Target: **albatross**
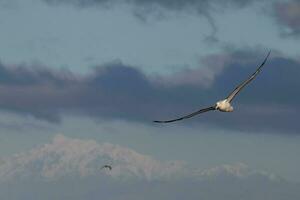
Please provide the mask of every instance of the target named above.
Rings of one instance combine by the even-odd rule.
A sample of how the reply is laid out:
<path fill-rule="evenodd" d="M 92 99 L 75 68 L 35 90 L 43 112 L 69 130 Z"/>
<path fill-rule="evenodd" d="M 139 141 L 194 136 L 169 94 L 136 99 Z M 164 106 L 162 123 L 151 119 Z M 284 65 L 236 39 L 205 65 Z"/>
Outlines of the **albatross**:
<path fill-rule="evenodd" d="M 157 120 L 152 122 L 161 123 L 168 123 L 177 121 L 190 118 L 202 113 L 210 111 L 217 110 L 223 112 L 231 112 L 233 111 L 233 107 L 231 104 L 232 101 L 240 91 L 256 77 L 259 73 L 266 62 L 269 56 L 271 51 L 269 51 L 267 55 L 261 64 L 253 74 L 240 84 L 223 100 L 221 100 L 217 102 L 213 105 L 209 107 L 204 108 L 192 113 L 179 118 L 168 120 Z"/>

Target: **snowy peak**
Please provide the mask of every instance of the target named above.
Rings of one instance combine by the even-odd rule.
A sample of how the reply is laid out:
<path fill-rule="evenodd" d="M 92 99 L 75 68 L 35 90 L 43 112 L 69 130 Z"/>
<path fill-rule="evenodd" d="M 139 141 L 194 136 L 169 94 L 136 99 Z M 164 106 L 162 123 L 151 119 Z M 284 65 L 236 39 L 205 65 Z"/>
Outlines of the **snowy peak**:
<path fill-rule="evenodd" d="M 164 177 L 168 177 L 174 175 L 183 168 L 184 163 L 179 161 L 163 162 L 156 160 L 149 156 L 140 154 L 130 149 L 109 143 L 99 144 L 95 141 L 91 140 L 72 139 L 61 135 L 56 135 L 53 140 L 53 142 L 31 150 L 31 151 L 19 154 L 4 160 L 4 164 L 0 165 L 0 178 L 21 177 L 31 176 L 51 179 L 69 175 L 89 176 L 97 174 L 99 175 L 104 174 L 114 177 L 128 177 L 149 179 L 154 179 Z M 113 166 L 113 170 L 109 171 L 101 170 L 101 167 L 106 164 L 109 164 Z"/>
<path fill-rule="evenodd" d="M 128 148 L 108 143 L 100 144 L 93 140 L 74 139 L 66 137 L 62 135 L 56 135 L 51 143 L 35 148 L 28 152 L 21 153 L 5 159 L 1 161 L 0 170 L 0 181 L 15 178 L 37 178 L 49 180 L 65 177 L 87 177 L 91 176 L 108 177 L 119 179 L 166 180 L 180 178 L 189 178 L 201 180 L 220 178 L 232 178 L 243 179 L 251 177 L 258 176 L 273 180 L 279 180 L 275 175 L 262 171 L 253 170 L 243 163 L 239 163 L 231 165 L 223 165 L 207 169 L 192 169 L 184 161 L 160 161 L 155 159 L 150 156 L 141 154 Z M 105 165 L 111 165 L 113 170 L 100 169 Z"/>

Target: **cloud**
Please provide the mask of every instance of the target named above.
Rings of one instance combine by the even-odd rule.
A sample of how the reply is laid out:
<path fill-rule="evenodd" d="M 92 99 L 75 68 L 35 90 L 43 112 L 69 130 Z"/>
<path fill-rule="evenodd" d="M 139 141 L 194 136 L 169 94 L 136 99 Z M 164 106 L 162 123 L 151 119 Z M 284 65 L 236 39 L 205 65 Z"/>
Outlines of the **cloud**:
<path fill-rule="evenodd" d="M 2 110 L 18 113 L 24 116 L 28 115 L 51 122 L 60 122 L 62 116 L 74 115 L 87 116 L 97 119 L 119 119 L 150 123 L 154 119 L 163 119 L 181 115 L 212 104 L 218 100 L 226 97 L 231 90 L 253 72 L 262 61 L 265 55 L 257 51 L 232 50 L 225 53 L 214 54 L 203 58 L 201 68 L 191 69 L 185 69 L 170 76 L 148 75 L 134 67 L 126 65 L 120 62 L 114 62 L 97 67 L 89 75 L 78 75 L 66 70 L 53 70 L 43 67 L 30 67 L 22 65 L 12 67 L 0 64 L 0 105 Z M 207 113 L 196 119 L 187 120 L 184 124 L 196 122 L 206 123 L 222 128 L 255 131 L 297 132 L 300 127 L 296 122 L 299 106 L 300 96 L 296 91 L 300 84 L 297 74 L 299 74 L 299 61 L 279 55 L 270 58 L 262 72 L 254 81 L 241 92 L 234 102 L 235 112 L 228 114 L 224 117 L 224 113 Z"/>
<path fill-rule="evenodd" d="M 110 5 L 126 3 L 127 4 L 135 6 L 144 11 L 154 11 L 161 8 L 168 10 L 177 11 L 187 11 L 196 10 L 199 14 L 204 13 L 208 10 L 212 9 L 216 6 L 235 7 L 243 7 L 249 5 L 257 0 L 230 0 L 225 2 L 221 2 L 216 0 L 208 1 L 210 0 L 197 0 L 199 1 L 191 0 L 171 0 L 173 1 L 167 0 L 127 0 L 123 1 L 117 0 L 75 0 L 77 1 L 69 0 L 43 0 L 46 2 L 53 5 L 62 4 L 70 4 L 81 7 L 98 6 L 102 6 L 106 7 Z"/>
<path fill-rule="evenodd" d="M 284 36 L 299 36 L 300 34 L 300 1 L 296 0 L 291 0 L 293 1 L 283 2 L 278 2 L 274 4 L 274 14 L 278 23 L 281 25 L 281 31 Z"/>
<path fill-rule="evenodd" d="M 3 159 L 0 165 L 0 199 L 27 200 L 35 198 L 52 199 L 96 199 L 102 198 L 115 200 L 122 199 L 174 199 L 178 198 L 199 199 L 226 199 L 230 200 L 241 199 L 273 199 L 299 199 L 299 183 L 291 183 L 273 174 L 264 171 L 254 170 L 244 164 L 223 165 L 208 169 L 193 168 L 178 161 L 159 161 L 147 155 L 140 154 L 131 149 L 108 143 L 100 144 L 93 140 L 85 140 L 68 138 L 62 135 L 56 135 L 51 143 L 35 148 L 30 151 L 22 153 Z M 109 162 L 114 168 L 110 171 L 100 170 L 101 166 Z"/>
<path fill-rule="evenodd" d="M 111 8 L 116 6 L 125 5 L 129 6 L 134 16 L 143 21 L 147 21 L 151 18 L 158 19 L 164 19 L 175 14 L 181 13 L 188 14 L 195 14 L 205 18 L 212 29 L 210 34 L 206 37 L 204 41 L 213 43 L 219 40 L 215 37 L 218 30 L 214 20 L 213 14 L 217 12 L 223 12 L 229 9 L 240 9 L 250 5 L 258 0 L 229 0 L 225 1 L 211 0 L 74 0 L 42 0 L 51 5 L 73 5 L 77 7 L 82 8 L 97 7 L 106 9 Z"/>

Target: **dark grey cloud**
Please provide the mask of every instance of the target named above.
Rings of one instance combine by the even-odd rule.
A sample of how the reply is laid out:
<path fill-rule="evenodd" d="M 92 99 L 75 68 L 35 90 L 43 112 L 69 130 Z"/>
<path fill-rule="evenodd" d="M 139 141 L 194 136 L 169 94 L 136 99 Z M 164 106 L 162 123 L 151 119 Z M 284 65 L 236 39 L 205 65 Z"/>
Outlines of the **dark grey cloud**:
<path fill-rule="evenodd" d="M 118 5 L 129 5 L 131 8 L 134 15 L 135 16 L 143 21 L 147 21 L 149 18 L 160 19 L 165 18 L 173 14 L 184 13 L 195 14 L 204 17 L 210 25 L 212 30 L 210 34 L 205 38 L 205 41 L 210 42 L 215 42 L 219 40 L 216 37 L 217 27 L 214 21 L 213 12 L 223 12 L 228 9 L 239 9 L 249 5 L 259 0 L 229 0 L 225 1 L 213 0 L 42 0 L 51 5 L 73 5 L 80 8 L 85 8 L 98 6 L 99 8 L 103 8 L 105 9 L 114 7 Z"/>
<path fill-rule="evenodd" d="M 156 9 L 163 8 L 168 10 L 181 11 L 187 9 L 196 10 L 201 12 L 205 12 L 205 10 L 214 8 L 214 6 L 238 7 L 243 7 L 257 0 L 231 0 L 227 1 L 209 0 L 123 0 L 125 1 L 117 0 L 43 0 L 46 2 L 53 5 L 62 4 L 71 4 L 77 6 L 84 7 L 95 6 L 99 5 L 100 6 L 107 6 L 117 4 L 123 4 L 123 3 L 131 5 L 140 7 L 142 9 Z"/>
<path fill-rule="evenodd" d="M 299 36 L 300 34 L 300 1 L 298 0 L 291 0 L 293 1 L 285 2 L 279 2 L 274 4 L 274 13 L 277 21 L 281 26 L 281 31 L 284 36 Z"/>
<path fill-rule="evenodd" d="M 20 66 L 10 67 L 0 64 L 0 109 L 31 116 L 53 122 L 59 122 L 62 115 L 81 115 L 88 116 L 98 119 L 120 119 L 137 121 L 149 123 L 154 119 L 164 119 L 179 116 L 206 106 L 210 105 L 220 99 L 225 98 L 234 87 L 251 74 L 262 61 L 265 55 L 256 51 L 233 51 L 208 56 L 203 59 L 203 65 L 198 69 L 183 70 L 182 72 L 166 77 L 148 76 L 134 67 L 125 65 L 119 61 L 97 67 L 88 75 L 77 75 L 65 70 L 51 70 L 44 67 L 36 67 Z M 225 128 L 252 131 L 275 130 L 281 132 L 298 132 L 300 126 L 297 122 L 297 114 L 300 110 L 300 96 L 299 91 L 300 81 L 298 77 L 300 70 L 300 65 L 298 61 L 278 55 L 270 58 L 262 72 L 252 83 L 241 92 L 234 102 L 235 112 L 231 113 L 209 113 L 184 122 L 178 122 L 182 124 L 204 123 Z"/>

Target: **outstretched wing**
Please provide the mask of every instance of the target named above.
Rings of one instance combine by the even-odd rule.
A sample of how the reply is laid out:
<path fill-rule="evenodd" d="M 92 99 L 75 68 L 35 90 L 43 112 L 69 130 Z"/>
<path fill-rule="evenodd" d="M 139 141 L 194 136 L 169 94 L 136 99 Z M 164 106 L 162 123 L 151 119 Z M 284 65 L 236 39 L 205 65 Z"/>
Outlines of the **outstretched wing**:
<path fill-rule="evenodd" d="M 250 82 L 258 75 L 262 67 L 263 67 L 267 60 L 269 56 L 271 51 L 269 51 L 266 57 L 262 63 L 257 69 L 248 79 L 243 82 L 232 91 L 234 92 L 231 92 L 229 96 L 226 98 L 228 102 L 231 102 L 236 95 Z"/>
<path fill-rule="evenodd" d="M 177 121 L 185 119 L 190 118 L 201 113 L 207 112 L 208 111 L 215 110 L 215 106 L 210 106 L 212 107 L 205 108 L 197 111 L 190 114 L 176 119 L 161 121 L 154 121 L 152 122 L 161 123 L 168 123 Z"/>

